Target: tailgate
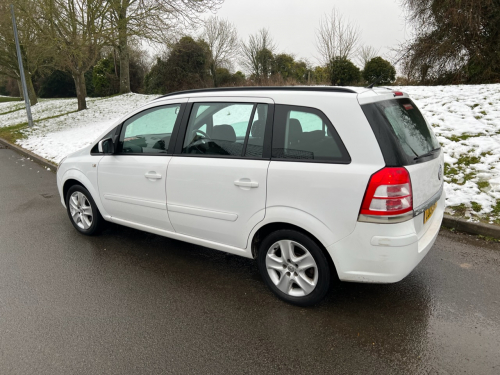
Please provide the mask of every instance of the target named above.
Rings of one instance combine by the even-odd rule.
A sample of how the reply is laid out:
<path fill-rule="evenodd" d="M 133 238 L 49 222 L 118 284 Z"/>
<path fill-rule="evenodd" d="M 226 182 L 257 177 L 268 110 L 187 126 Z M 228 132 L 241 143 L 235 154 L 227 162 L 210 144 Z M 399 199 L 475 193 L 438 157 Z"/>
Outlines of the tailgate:
<path fill-rule="evenodd" d="M 443 151 L 440 149 L 440 155 L 436 158 L 432 160 L 412 165 L 408 165 L 404 167 L 409 171 L 412 186 L 413 200 L 413 205 L 414 209 L 418 209 L 422 205 L 428 202 L 441 188 L 443 184 L 444 158 Z"/>
<path fill-rule="evenodd" d="M 440 197 L 436 196 L 443 186 L 444 158 L 443 152 L 431 128 L 415 104 L 407 96 L 397 98 L 375 101 L 361 106 L 375 134 L 387 167 L 405 167 L 409 172 L 412 186 L 413 200 L 413 207 L 418 215 L 422 205 L 434 203 Z"/>

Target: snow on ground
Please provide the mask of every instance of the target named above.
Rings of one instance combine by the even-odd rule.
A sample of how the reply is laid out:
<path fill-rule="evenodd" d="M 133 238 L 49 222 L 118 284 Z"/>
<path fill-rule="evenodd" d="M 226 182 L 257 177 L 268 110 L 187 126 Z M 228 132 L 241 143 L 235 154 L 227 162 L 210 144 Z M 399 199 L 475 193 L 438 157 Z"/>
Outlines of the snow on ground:
<path fill-rule="evenodd" d="M 35 123 L 34 129 L 28 129 L 24 131 L 26 138 L 16 141 L 20 146 L 56 163 L 68 154 L 78 150 L 90 144 L 118 118 L 157 97 L 156 95 L 127 94 L 106 98 L 87 98 L 88 109 L 83 111 L 71 113 Z M 73 111 L 77 108 L 76 99 L 72 106 L 68 106 L 68 111 Z M 0 116 L 0 123 L 3 123 L 3 116 Z M 56 111 L 61 107 L 54 106 Z"/>
<path fill-rule="evenodd" d="M 41 120 L 50 117 L 59 115 L 73 111 L 76 111 L 77 107 L 77 101 L 75 97 L 70 99 L 39 99 L 39 103 L 31 107 L 32 116 L 34 121 Z M 0 103 L 0 114 L 2 114 L 0 118 L 0 127 L 5 127 L 27 122 L 27 116 L 24 101 L 20 102 Z"/>
<path fill-rule="evenodd" d="M 493 85 L 441 86 L 430 87 L 406 86 L 396 88 L 410 94 L 433 128 L 444 150 L 445 156 L 445 189 L 447 196 L 446 204 L 450 209 L 475 219 L 478 215 L 500 220 L 500 84 Z M 88 98 L 88 110 L 79 112 L 67 113 L 76 109 L 76 99 L 42 100 L 32 109 L 35 120 L 69 113 L 55 118 L 37 121 L 34 128 L 25 130 L 25 138 L 17 141 L 18 144 L 51 161 L 58 162 L 66 155 L 89 144 L 115 120 L 135 108 L 156 97 L 136 94 L 128 94 L 107 98 Z M 0 103 L 0 127 L 26 122 L 23 102 Z"/>
<path fill-rule="evenodd" d="M 2 115 L 8 112 L 9 112 L 26 108 L 25 107 L 25 105 L 23 101 L 8 101 L 4 102 L 0 101 L 0 115 Z M 0 127 L 2 126 L 3 120 L 3 116 L 2 118 L 2 122 L 0 122 Z"/>
<path fill-rule="evenodd" d="M 497 218 L 500 214 L 500 84 L 490 85 L 467 85 L 423 87 L 413 86 L 397 87 L 409 94 L 432 126 L 435 133 L 444 150 L 445 156 L 445 189 L 447 196 L 446 205 L 458 212 L 474 218 L 478 216 L 487 216 L 491 219 Z"/>

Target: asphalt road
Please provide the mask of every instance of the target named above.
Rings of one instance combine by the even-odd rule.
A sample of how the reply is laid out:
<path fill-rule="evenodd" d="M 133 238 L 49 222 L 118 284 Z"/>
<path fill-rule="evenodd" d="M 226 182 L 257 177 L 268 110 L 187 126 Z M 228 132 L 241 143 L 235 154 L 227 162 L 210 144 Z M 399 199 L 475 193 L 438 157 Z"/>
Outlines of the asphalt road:
<path fill-rule="evenodd" d="M 112 226 L 99 237 L 84 237 L 75 231 L 59 201 L 54 174 L 8 149 L 0 149 L 0 374 L 248 374 L 252 373 L 385 374 L 500 374 L 500 245 L 443 230 L 433 249 L 412 274 L 400 283 L 390 285 L 340 284 L 323 303 L 313 308 L 300 308 L 285 304 L 274 297 L 262 282 L 253 261 L 118 226 Z"/>

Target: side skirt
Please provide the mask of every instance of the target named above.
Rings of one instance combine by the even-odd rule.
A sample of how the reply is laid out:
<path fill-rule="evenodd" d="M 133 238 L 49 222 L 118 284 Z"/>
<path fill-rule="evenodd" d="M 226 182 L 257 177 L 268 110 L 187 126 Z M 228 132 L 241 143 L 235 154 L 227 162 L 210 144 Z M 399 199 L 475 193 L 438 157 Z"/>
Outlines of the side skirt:
<path fill-rule="evenodd" d="M 144 231 L 166 237 L 202 246 L 240 256 L 253 259 L 252 254 L 250 250 L 242 249 L 194 237 L 160 229 L 124 220 L 112 217 L 104 218 L 108 221 L 125 226 Z"/>

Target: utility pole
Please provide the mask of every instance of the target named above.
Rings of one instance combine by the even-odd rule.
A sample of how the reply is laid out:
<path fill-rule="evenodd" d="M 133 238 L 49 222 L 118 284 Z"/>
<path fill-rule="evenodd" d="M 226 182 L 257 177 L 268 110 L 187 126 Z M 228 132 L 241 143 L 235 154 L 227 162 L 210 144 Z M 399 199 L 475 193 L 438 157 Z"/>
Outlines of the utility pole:
<path fill-rule="evenodd" d="M 13 26 L 14 35 L 16 46 L 17 55 L 20 74 L 23 92 L 28 120 L 28 124 L 31 128 L 33 126 L 33 122 L 32 117 L 30 103 L 28 95 L 22 59 L 19 42 L 18 35 L 17 27 L 15 17 L 13 4 L 10 4 Z"/>

